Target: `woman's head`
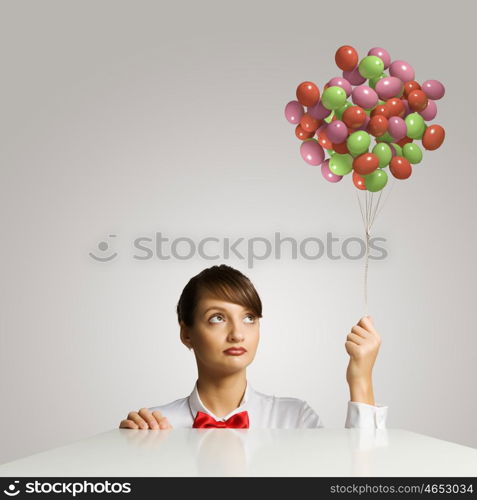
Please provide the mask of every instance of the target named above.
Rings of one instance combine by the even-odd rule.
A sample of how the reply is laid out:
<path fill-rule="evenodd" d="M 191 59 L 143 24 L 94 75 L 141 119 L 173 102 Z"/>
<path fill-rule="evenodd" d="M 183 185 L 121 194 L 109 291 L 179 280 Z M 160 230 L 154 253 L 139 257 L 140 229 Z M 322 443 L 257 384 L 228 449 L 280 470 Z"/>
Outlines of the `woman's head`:
<path fill-rule="evenodd" d="M 183 290 L 177 306 L 178 321 L 181 328 L 181 340 L 188 348 L 193 348 L 199 368 L 204 368 L 219 373 L 230 373 L 246 367 L 252 362 L 258 345 L 259 335 L 259 320 L 262 316 L 262 305 L 259 295 L 250 280 L 238 270 L 226 265 L 221 265 L 208 268 L 191 278 Z M 239 356 L 224 352 L 231 348 L 243 348 L 247 351 Z"/>

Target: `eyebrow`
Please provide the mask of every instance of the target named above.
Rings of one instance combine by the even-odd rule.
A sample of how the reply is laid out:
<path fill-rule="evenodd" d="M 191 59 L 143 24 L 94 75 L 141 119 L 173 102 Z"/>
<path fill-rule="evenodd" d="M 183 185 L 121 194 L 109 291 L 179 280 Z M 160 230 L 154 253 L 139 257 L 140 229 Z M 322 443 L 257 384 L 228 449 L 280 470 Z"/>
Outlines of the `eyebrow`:
<path fill-rule="evenodd" d="M 207 308 L 203 313 L 204 316 L 208 311 L 213 310 L 219 310 L 225 312 L 226 312 L 226 309 L 223 308 L 218 306 L 214 306 Z"/>
<path fill-rule="evenodd" d="M 204 315 L 209 311 L 213 309 L 220 310 L 220 311 L 224 311 L 226 310 L 220 307 L 213 306 L 208 308 L 204 311 L 203 315 Z"/>

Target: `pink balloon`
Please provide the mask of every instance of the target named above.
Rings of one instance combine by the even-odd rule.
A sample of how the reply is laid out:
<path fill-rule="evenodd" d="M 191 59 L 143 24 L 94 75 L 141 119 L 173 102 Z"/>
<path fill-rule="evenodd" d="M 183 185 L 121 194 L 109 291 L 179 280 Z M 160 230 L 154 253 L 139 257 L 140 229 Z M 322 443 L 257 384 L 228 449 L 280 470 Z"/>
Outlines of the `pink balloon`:
<path fill-rule="evenodd" d="M 362 77 L 358 70 L 358 66 L 356 66 L 353 70 L 349 71 L 343 71 L 343 77 L 347 80 L 353 85 L 359 85 L 363 84 L 366 80 L 366 78 Z"/>
<path fill-rule="evenodd" d="M 342 77 L 335 77 L 330 80 L 327 85 L 330 87 L 333 86 L 338 86 L 344 89 L 346 93 L 346 96 L 349 97 L 352 91 L 352 87 L 349 81 Z"/>
<path fill-rule="evenodd" d="M 435 100 L 439 100 L 444 96 L 445 92 L 445 87 L 440 81 L 436 80 L 428 80 L 423 82 L 421 86 L 422 91 L 424 92 L 429 99 Z"/>
<path fill-rule="evenodd" d="M 393 145 L 392 144 L 388 144 L 391 150 L 393 158 L 395 156 L 397 156 L 397 152 Z"/>
<path fill-rule="evenodd" d="M 370 49 L 367 56 L 372 55 L 373 55 L 378 57 L 382 59 L 384 64 L 384 69 L 387 69 L 391 63 L 391 58 L 389 52 L 379 47 L 375 47 L 371 49 Z"/>
<path fill-rule="evenodd" d="M 323 161 L 325 156 L 324 151 L 321 145 L 314 139 L 312 140 L 307 140 L 302 143 L 300 147 L 300 153 L 304 161 L 311 165 L 316 166 L 320 165 Z"/>
<path fill-rule="evenodd" d="M 356 129 L 356 131 L 360 130 L 365 131 L 367 131 L 367 127 L 370 120 L 370 117 L 366 115 L 364 123 L 361 126 Z"/>
<path fill-rule="evenodd" d="M 285 108 L 285 116 L 288 121 L 293 124 L 299 124 L 300 120 L 304 113 L 304 109 L 302 104 L 295 100 L 288 103 Z"/>
<path fill-rule="evenodd" d="M 329 109 L 325 108 L 322 104 L 320 100 L 318 103 L 311 107 L 307 107 L 307 113 L 314 118 L 318 120 L 326 118 L 331 113 Z"/>
<path fill-rule="evenodd" d="M 346 140 L 348 136 L 348 129 L 346 125 L 343 121 L 339 120 L 334 120 L 329 123 L 326 129 L 326 134 L 332 143 L 340 144 Z"/>
<path fill-rule="evenodd" d="M 352 97 L 353 103 L 366 109 L 370 109 L 375 107 L 378 101 L 378 95 L 375 90 L 365 85 L 361 85 L 354 88 L 352 92 Z"/>
<path fill-rule="evenodd" d="M 338 182 L 344 177 L 342 176 L 337 175 L 330 171 L 329 166 L 329 159 L 328 159 L 322 163 L 321 168 L 321 172 L 324 178 L 328 181 L 334 183 Z"/>
<path fill-rule="evenodd" d="M 318 137 L 320 132 L 323 131 L 327 128 L 328 124 L 325 122 L 316 130 L 315 134 L 318 139 Z"/>
<path fill-rule="evenodd" d="M 318 139 L 319 136 L 321 131 L 326 129 L 327 126 L 328 128 L 328 124 L 326 122 L 324 123 L 318 127 L 318 129 L 315 133 L 316 138 Z"/>
<path fill-rule="evenodd" d="M 396 61 L 392 62 L 389 68 L 389 72 L 391 76 L 399 78 L 402 82 L 406 82 L 412 80 L 414 80 L 415 74 L 414 70 L 410 64 L 406 62 L 401 60 Z"/>
<path fill-rule="evenodd" d="M 382 100 L 386 100 L 399 95 L 403 88 L 403 82 L 397 77 L 392 76 L 380 79 L 375 85 L 375 89 L 378 95 Z"/>
<path fill-rule="evenodd" d="M 403 103 L 405 108 L 405 112 L 404 117 L 405 117 L 409 114 L 413 112 L 410 107 L 408 101 L 405 99 L 401 99 Z"/>
<path fill-rule="evenodd" d="M 397 116 L 393 116 L 388 119 L 388 131 L 391 136 L 397 141 L 405 137 L 407 133 L 407 127 L 405 121 L 401 118 Z"/>
<path fill-rule="evenodd" d="M 437 113 L 437 105 L 434 101 L 429 99 L 427 107 L 422 111 L 418 113 L 423 117 L 424 120 L 428 121 L 432 120 L 436 117 Z"/>

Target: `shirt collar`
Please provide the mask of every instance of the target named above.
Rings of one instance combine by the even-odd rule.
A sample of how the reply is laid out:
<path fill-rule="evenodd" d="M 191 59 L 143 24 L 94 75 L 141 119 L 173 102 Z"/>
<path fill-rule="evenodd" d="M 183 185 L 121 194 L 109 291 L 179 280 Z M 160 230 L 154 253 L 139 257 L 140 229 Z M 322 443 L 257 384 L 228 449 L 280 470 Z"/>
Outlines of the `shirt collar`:
<path fill-rule="evenodd" d="M 243 396 L 240 402 L 238 407 L 225 416 L 220 418 L 215 415 L 208 409 L 205 406 L 200 399 L 197 387 L 197 380 L 194 387 L 192 392 L 188 398 L 189 405 L 192 415 L 194 419 L 198 411 L 206 413 L 218 421 L 225 421 L 233 415 L 246 409 L 246 406 L 249 402 L 252 395 L 254 391 L 249 382 L 247 380 L 246 388 Z"/>

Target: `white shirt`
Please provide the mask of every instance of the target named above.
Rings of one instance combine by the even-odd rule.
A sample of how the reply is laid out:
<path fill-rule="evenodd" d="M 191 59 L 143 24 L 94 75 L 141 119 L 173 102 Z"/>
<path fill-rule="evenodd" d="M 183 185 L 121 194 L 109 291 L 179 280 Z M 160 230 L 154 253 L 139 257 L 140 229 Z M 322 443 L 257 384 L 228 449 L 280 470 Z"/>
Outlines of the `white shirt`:
<path fill-rule="evenodd" d="M 158 410 L 168 419 L 173 428 L 192 428 L 195 417 L 198 411 L 206 413 L 218 421 L 224 421 L 239 412 L 247 411 L 249 418 L 249 428 L 293 429 L 302 428 L 317 428 L 324 427 L 322 419 L 305 401 L 291 397 L 277 397 L 273 395 L 268 395 L 258 392 L 252 388 L 251 384 L 247 381 L 245 393 L 238 407 L 223 417 L 218 417 L 205 407 L 199 396 L 196 382 L 192 393 L 187 397 L 179 399 L 164 405 L 148 408 L 152 412 Z M 345 428 L 360 428 L 385 429 L 388 407 L 381 405 L 374 406 L 364 403 L 348 401 L 347 412 L 345 423 Z"/>

